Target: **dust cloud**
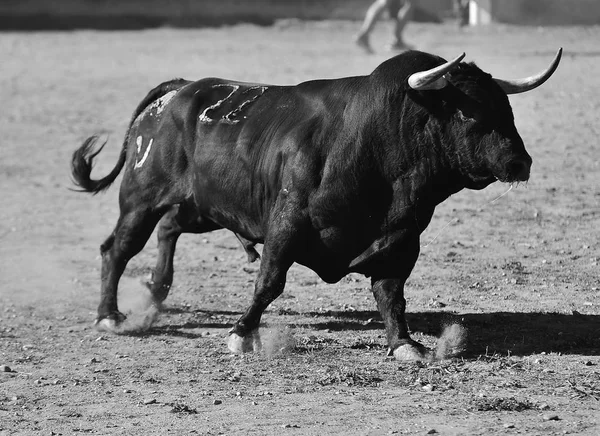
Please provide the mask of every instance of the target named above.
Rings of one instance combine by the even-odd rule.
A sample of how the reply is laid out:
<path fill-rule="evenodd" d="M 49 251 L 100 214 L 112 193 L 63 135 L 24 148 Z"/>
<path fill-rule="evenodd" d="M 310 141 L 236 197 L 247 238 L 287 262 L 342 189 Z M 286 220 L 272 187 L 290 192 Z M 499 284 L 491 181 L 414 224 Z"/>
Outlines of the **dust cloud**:
<path fill-rule="evenodd" d="M 466 349 L 467 331 L 465 327 L 457 323 L 453 323 L 451 324 L 446 324 L 443 328 L 442 333 L 438 339 L 436 346 L 434 357 L 435 360 L 443 360 L 456 355 L 462 352 Z"/>
<path fill-rule="evenodd" d="M 120 281 L 119 288 L 118 302 L 120 311 L 127 316 L 126 320 L 116 328 L 115 333 L 119 334 L 141 332 L 148 330 L 158 319 L 160 314 L 161 306 L 153 301 L 150 291 L 146 288 L 140 280 L 134 278 L 122 277 Z"/>
<path fill-rule="evenodd" d="M 285 326 L 271 326 L 260 330 L 260 337 L 262 345 L 262 351 L 266 357 L 272 357 L 285 354 L 289 354 L 296 346 L 296 341 L 292 328 Z"/>

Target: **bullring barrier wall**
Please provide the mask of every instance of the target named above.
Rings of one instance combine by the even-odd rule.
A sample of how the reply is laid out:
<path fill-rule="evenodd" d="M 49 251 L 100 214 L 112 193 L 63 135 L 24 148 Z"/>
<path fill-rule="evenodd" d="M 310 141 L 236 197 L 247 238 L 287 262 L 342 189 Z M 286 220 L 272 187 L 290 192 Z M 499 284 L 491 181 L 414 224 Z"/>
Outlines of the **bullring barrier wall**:
<path fill-rule="evenodd" d="M 492 21 L 516 24 L 551 25 L 586 24 L 590 25 L 600 24 L 600 0 L 470 0 L 489 11 Z"/>
<path fill-rule="evenodd" d="M 279 19 L 307 19 L 311 20 L 330 19 L 361 20 L 372 0 L 52 0 L 1 0 L 0 5 L 0 30 L 29 30 L 85 28 L 110 29 L 121 29 L 165 26 L 186 27 L 213 26 L 246 22 L 268 25 Z M 600 24 L 600 0 L 492 0 L 494 4 L 493 21 L 518 24 Z M 419 0 L 419 8 L 415 18 L 419 21 L 434 21 L 451 16 L 452 0 Z"/>

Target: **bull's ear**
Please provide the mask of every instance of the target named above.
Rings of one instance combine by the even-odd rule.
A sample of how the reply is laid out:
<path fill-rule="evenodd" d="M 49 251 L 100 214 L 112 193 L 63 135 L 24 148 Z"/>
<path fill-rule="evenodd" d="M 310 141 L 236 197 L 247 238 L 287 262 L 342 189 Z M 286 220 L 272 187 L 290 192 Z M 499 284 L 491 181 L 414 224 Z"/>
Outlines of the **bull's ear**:
<path fill-rule="evenodd" d="M 503 90 L 508 94 L 513 94 L 525 92 L 533 89 L 539 86 L 549 79 L 558 67 L 562 54 L 562 48 L 560 48 L 550 66 L 545 70 L 536 75 L 520 79 L 512 80 L 506 80 L 495 78 L 494 79 Z"/>
<path fill-rule="evenodd" d="M 463 53 L 453 60 L 436 67 L 429 70 L 413 73 L 408 79 L 408 84 L 412 89 L 419 90 L 438 90 L 444 88 L 448 83 L 447 79 L 444 76 L 458 65 L 466 55 Z"/>

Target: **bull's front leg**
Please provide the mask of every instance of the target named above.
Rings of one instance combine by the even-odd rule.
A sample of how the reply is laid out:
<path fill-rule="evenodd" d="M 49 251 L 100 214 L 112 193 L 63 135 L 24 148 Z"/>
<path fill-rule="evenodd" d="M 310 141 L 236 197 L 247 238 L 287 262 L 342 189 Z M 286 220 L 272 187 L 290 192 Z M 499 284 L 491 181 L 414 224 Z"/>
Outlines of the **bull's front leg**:
<path fill-rule="evenodd" d="M 276 263 L 269 266 L 263 249 L 263 260 L 255 286 L 255 291 L 252 303 L 230 331 L 230 335 L 228 341 L 228 347 L 233 353 L 256 352 L 262 348 L 258 329 L 262 315 L 271 302 L 275 300 L 283 291 L 285 285 L 288 266 L 286 267 Z"/>
<path fill-rule="evenodd" d="M 270 225 L 269 233 L 264 244 L 262 254 L 262 260 L 255 284 L 255 290 L 252 302 L 250 306 L 231 329 L 227 347 L 234 353 L 257 351 L 261 348 L 261 344 L 258 329 L 262 315 L 271 302 L 281 295 L 285 287 L 287 271 L 294 262 L 294 253 L 303 237 L 302 231 L 303 225 L 301 208 L 288 198 L 288 194 L 285 189 L 272 214 L 274 218 Z"/>
<path fill-rule="evenodd" d="M 393 355 L 397 360 L 408 361 L 421 361 L 429 359 L 428 351 L 424 346 L 410 338 L 405 317 L 406 301 L 404 297 L 404 286 L 415 264 L 419 254 L 419 240 L 415 239 L 405 243 L 402 252 L 397 256 L 389 256 L 394 260 L 387 266 L 382 265 L 378 273 L 372 276 L 372 290 L 385 326 L 389 348 L 388 355 Z"/>
<path fill-rule="evenodd" d="M 291 262 L 282 257 L 280 245 L 284 245 L 287 241 L 275 241 L 277 242 L 266 243 L 263 249 L 263 258 L 255 285 L 255 291 L 251 305 L 231 329 L 227 347 L 234 353 L 255 352 L 260 350 L 261 344 L 258 329 L 262 315 L 271 302 L 281 295 L 284 289 L 287 271 L 291 265 Z"/>
<path fill-rule="evenodd" d="M 374 279 L 372 282 L 372 290 L 385 326 L 388 344 L 388 355 L 393 355 L 397 360 L 410 361 L 422 361 L 428 359 L 426 347 L 411 339 L 409 334 L 405 316 L 406 301 L 403 294 L 404 280 L 400 279 Z"/>

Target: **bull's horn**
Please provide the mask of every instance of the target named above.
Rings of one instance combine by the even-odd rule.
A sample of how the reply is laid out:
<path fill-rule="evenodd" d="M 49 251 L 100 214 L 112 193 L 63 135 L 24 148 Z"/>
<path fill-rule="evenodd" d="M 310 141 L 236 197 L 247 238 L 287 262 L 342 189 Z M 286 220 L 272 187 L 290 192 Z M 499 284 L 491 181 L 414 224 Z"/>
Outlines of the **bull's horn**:
<path fill-rule="evenodd" d="M 445 63 L 432 69 L 412 74 L 408 79 L 408 83 L 411 88 L 417 90 L 438 90 L 444 88 L 448 83 L 444 76 L 447 73 L 456 67 L 461 61 L 465 57 L 465 53 L 463 53 L 453 60 Z"/>
<path fill-rule="evenodd" d="M 494 78 L 494 79 L 507 94 L 513 94 L 525 92 L 534 89 L 542 84 L 554 73 L 558 66 L 562 55 L 562 48 L 560 48 L 550 66 L 544 71 L 536 75 L 521 79 L 511 80 L 505 80 Z"/>

